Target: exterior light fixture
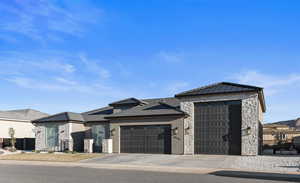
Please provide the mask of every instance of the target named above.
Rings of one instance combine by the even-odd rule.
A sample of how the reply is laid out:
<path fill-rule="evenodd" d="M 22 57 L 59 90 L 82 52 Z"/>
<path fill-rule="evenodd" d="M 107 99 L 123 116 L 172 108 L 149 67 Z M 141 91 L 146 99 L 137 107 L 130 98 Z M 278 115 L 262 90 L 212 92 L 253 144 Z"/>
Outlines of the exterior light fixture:
<path fill-rule="evenodd" d="M 188 126 L 189 127 L 185 128 L 185 134 L 189 135 L 190 133 L 191 128 Z"/>
<path fill-rule="evenodd" d="M 251 127 L 247 127 L 246 130 L 246 134 L 249 135 L 251 134 Z"/>
<path fill-rule="evenodd" d="M 174 127 L 176 128 L 172 129 L 172 133 L 173 135 L 177 135 L 178 133 L 178 127 Z"/>
<path fill-rule="evenodd" d="M 116 129 L 112 129 L 110 132 L 111 137 L 112 136 L 115 136 L 115 133 Z"/>

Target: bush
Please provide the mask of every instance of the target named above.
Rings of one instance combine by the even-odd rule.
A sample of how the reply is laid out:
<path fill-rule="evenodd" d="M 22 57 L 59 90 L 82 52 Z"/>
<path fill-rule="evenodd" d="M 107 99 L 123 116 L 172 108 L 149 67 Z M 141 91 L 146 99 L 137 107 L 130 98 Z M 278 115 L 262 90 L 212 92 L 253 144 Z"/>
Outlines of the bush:
<path fill-rule="evenodd" d="M 68 150 L 64 150 L 64 153 L 70 153 L 72 152 Z"/>
<path fill-rule="evenodd" d="M 53 150 L 49 150 L 48 153 L 52 153 L 51 154 L 55 152 Z"/>
<path fill-rule="evenodd" d="M 36 153 L 40 153 L 42 151 L 37 150 L 33 151 Z"/>

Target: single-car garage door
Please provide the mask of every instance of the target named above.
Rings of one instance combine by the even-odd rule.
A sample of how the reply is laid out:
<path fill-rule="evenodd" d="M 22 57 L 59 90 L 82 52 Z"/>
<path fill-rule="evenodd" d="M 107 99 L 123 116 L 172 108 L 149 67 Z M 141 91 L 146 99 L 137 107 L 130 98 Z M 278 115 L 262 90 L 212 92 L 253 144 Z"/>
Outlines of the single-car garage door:
<path fill-rule="evenodd" d="M 199 103 L 195 104 L 195 154 L 220 154 L 241 155 L 241 101 L 228 101 L 226 102 L 219 102 Z"/>
<path fill-rule="evenodd" d="M 120 139 L 121 153 L 145 153 L 166 154 L 170 154 L 171 152 L 171 125 L 151 125 L 143 126 L 145 125 L 141 126 L 121 126 Z"/>

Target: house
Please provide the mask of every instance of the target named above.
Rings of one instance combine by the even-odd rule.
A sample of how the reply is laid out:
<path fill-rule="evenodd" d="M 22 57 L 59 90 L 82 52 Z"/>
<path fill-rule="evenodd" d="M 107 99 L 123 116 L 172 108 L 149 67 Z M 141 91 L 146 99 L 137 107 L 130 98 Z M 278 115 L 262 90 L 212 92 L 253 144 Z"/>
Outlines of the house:
<path fill-rule="evenodd" d="M 10 128 L 14 129 L 15 133 L 16 143 L 16 147 L 17 149 L 26 150 L 34 149 L 34 141 L 35 135 L 34 130 L 34 126 L 31 122 L 31 120 L 34 120 L 49 115 L 39 111 L 31 109 L 23 109 L 19 110 L 1 111 L 0 112 L 0 148 L 3 148 L 3 146 L 10 146 L 10 139 L 9 130 Z"/>
<path fill-rule="evenodd" d="M 260 153 L 262 141 L 262 128 L 263 114 L 266 110 L 263 88 L 226 82 L 222 82 L 186 91 L 169 98 L 142 99 L 130 98 L 114 102 L 105 107 L 98 109 L 82 113 L 73 113 L 69 112 L 61 113 L 32 121 L 37 128 L 36 133 L 36 150 L 54 150 L 58 151 L 69 150 L 83 150 L 83 139 L 94 138 L 94 151 L 102 152 L 102 139 L 112 139 L 113 149 L 113 153 L 150 153 L 173 154 L 219 154 L 242 155 L 257 155 Z"/>
<path fill-rule="evenodd" d="M 272 149 L 276 150 L 285 149 L 290 149 L 295 146 L 294 141 L 294 140 L 300 138 L 300 119 L 293 119 L 295 120 L 282 121 L 263 125 L 263 141 L 264 149 Z"/>

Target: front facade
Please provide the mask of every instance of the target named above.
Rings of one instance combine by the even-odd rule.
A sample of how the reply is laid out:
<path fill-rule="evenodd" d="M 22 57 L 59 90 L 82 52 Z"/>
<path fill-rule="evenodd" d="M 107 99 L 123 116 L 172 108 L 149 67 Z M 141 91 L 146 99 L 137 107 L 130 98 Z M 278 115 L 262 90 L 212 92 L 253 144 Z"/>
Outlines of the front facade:
<path fill-rule="evenodd" d="M 72 141 L 71 135 L 75 132 L 70 130 L 75 121 L 83 126 L 81 129 L 84 134 L 82 138 L 94 140 L 94 152 L 102 152 L 102 139 L 112 139 L 114 153 L 148 153 L 171 154 L 218 154 L 241 155 L 256 155 L 260 153 L 261 149 L 262 139 L 261 124 L 265 110 L 265 102 L 262 88 L 225 82 L 223 82 L 180 93 L 171 98 L 151 99 L 138 99 L 132 98 L 126 99 L 109 104 L 109 106 L 80 114 L 72 113 L 71 117 L 66 113 L 67 117 L 59 120 L 55 119 L 61 114 L 55 115 L 49 118 L 43 118 L 32 122 L 40 129 L 36 137 L 37 141 L 36 149 L 41 150 L 49 149 L 49 142 L 47 145 L 47 138 L 53 138 L 50 133 L 50 137 L 47 137 L 47 130 L 52 131 L 47 126 L 56 124 L 69 127 L 64 127 L 65 130 L 57 129 L 55 135 L 57 151 L 63 151 L 60 141 L 67 139 Z M 73 142 L 68 142 L 73 145 L 77 143 Z"/>

